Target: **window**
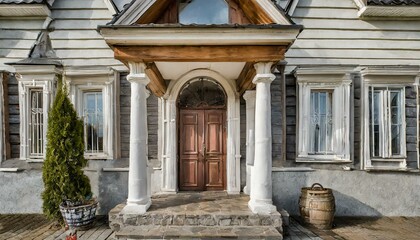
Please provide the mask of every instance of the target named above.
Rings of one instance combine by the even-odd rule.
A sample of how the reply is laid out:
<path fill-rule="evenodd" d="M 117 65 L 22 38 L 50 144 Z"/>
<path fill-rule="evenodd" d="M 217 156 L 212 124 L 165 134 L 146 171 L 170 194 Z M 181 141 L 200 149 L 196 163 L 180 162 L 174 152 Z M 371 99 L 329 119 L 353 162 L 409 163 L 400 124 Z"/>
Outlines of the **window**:
<path fill-rule="evenodd" d="M 42 162 L 45 156 L 46 140 L 46 135 L 48 124 L 48 113 L 54 99 L 57 85 L 57 79 L 62 70 L 61 68 L 53 65 L 14 65 L 17 73 L 16 78 L 18 82 L 19 100 L 20 140 L 19 159 L 34 162 Z"/>
<path fill-rule="evenodd" d="M 360 118 L 361 128 L 360 144 L 362 169 L 369 170 L 396 170 L 398 171 L 418 168 L 418 129 L 418 107 L 417 96 L 418 80 L 420 76 L 418 67 L 384 66 L 360 67 L 361 78 L 361 82 L 360 86 L 361 90 L 361 114 Z"/>
<path fill-rule="evenodd" d="M 300 68 L 296 72 L 298 87 L 297 138 L 297 162 L 317 162 L 321 163 L 336 162 L 350 162 L 350 91 L 351 81 L 348 72 L 354 69 L 343 67 L 335 68 Z"/>
<path fill-rule="evenodd" d="M 30 89 L 29 94 L 30 105 L 29 124 L 29 140 L 28 138 L 30 153 L 30 158 L 42 158 L 44 153 L 44 124 L 43 126 L 44 121 L 43 110 L 43 98 L 42 89 L 37 88 L 35 89 Z"/>
<path fill-rule="evenodd" d="M 84 92 L 83 95 L 83 102 L 84 100 L 83 109 L 84 133 L 85 148 L 85 152 L 89 154 L 95 153 L 99 153 L 103 152 L 104 125 L 103 124 L 103 105 L 102 92 Z"/>
<path fill-rule="evenodd" d="M 403 89 L 381 88 L 370 87 L 369 96 L 369 102 L 370 142 L 371 158 L 386 158 L 399 157 L 403 156 L 402 147 L 405 143 L 402 137 L 404 134 L 403 122 L 405 118 L 404 115 L 404 93 Z"/>
<path fill-rule="evenodd" d="M 179 22 L 183 24 L 222 24 L 229 23 L 229 7 L 227 3 L 223 0 L 180 0 L 179 5 Z"/>
<path fill-rule="evenodd" d="M 332 130 L 333 124 L 332 119 L 332 91 L 319 90 L 311 91 L 311 98 L 310 121 L 311 125 L 310 132 L 310 150 L 309 154 L 332 154 Z"/>
<path fill-rule="evenodd" d="M 65 78 L 70 87 L 69 95 L 79 115 L 83 119 L 84 127 L 85 159 L 98 159 L 102 160 L 109 159 L 118 159 L 120 156 L 120 143 L 117 137 L 119 134 L 119 119 L 117 114 L 119 103 L 118 91 L 119 83 L 119 73 L 98 68 L 93 70 L 67 70 Z"/>

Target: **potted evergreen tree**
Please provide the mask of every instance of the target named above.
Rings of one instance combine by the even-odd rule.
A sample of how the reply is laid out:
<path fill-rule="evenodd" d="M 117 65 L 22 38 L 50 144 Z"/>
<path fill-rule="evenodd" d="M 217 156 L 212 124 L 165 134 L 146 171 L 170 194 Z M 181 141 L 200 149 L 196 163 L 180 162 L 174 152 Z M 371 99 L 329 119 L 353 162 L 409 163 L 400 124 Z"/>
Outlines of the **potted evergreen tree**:
<path fill-rule="evenodd" d="M 65 86 L 60 79 L 55 100 L 49 113 L 47 135 L 46 158 L 43 167 L 43 180 L 45 189 L 42 194 L 43 204 L 43 212 L 48 218 L 63 223 L 63 217 L 68 227 L 75 229 L 84 229 L 88 228 L 94 223 L 97 205 L 97 201 L 92 198 L 91 188 L 89 178 L 84 174 L 83 169 L 87 164 L 87 160 L 84 157 L 83 122 L 78 117 L 73 105 L 67 95 L 67 91 Z"/>

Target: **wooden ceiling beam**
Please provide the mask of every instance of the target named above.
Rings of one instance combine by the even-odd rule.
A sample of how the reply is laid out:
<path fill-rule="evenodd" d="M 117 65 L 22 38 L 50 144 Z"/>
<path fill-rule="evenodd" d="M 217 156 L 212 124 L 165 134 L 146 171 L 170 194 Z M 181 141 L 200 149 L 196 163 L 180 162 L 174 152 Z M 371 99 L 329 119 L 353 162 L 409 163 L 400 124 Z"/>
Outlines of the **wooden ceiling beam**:
<path fill-rule="evenodd" d="M 114 46 L 114 54 L 115 58 L 123 62 L 127 62 L 131 61 L 136 62 L 155 62 L 159 61 L 168 62 L 263 62 L 267 61 L 276 62 L 284 59 L 284 55 L 286 50 L 286 46 L 274 46 L 270 45 L 262 46 L 244 46 L 239 46 Z"/>
<path fill-rule="evenodd" d="M 150 63 L 146 63 L 146 67 L 145 72 L 149 78 L 150 79 L 150 83 L 148 85 L 149 89 L 153 92 L 154 96 L 161 97 L 165 94 L 167 90 L 167 86 L 165 81 L 162 76 L 159 70 L 154 62 L 148 62 Z"/>
<path fill-rule="evenodd" d="M 244 67 L 238 78 L 236 82 L 237 84 L 237 90 L 241 96 L 246 90 L 251 90 L 256 87 L 255 86 L 252 82 L 256 74 L 256 70 L 254 67 L 254 63 L 252 62 L 247 62 Z"/>

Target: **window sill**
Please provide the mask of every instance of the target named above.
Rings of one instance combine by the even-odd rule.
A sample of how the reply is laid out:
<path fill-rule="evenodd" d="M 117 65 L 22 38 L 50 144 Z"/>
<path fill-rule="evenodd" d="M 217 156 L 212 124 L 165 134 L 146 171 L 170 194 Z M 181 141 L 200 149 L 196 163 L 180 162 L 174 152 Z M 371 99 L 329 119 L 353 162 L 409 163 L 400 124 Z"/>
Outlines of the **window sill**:
<path fill-rule="evenodd" d="M 375 167 L 366 167 L 365 170 L 367 172 L 373 172 L 391 172 L 412 173 L 420 173 L 420 171 L 419 169 L 407 168 L 397 168 Z"/>
<path fill-rule="evenodd" d="M 273 167 L 272 170 L 272 172 L 313 172 L 316 170 L 309 167 Z"/>
<path fill-rule="evenodd" d="M 103 160 L 112 159 L 111 157 L 105 154 L 93 154 L 95 155 L 91 154 L 86 154 L 84 155 L 85 159 L 90 160 Z"/>
<path fill-rule="evenodd" d="M 334 155 L 317 155 L 309 156 L 311 155 L 307 156 L 301 156 L 297 157 L 295 161 L 298 163 L 328 163 L 337 164 L 348 163 L 352 163 L 352 161 L 347 159 L 342 159 Z"/>

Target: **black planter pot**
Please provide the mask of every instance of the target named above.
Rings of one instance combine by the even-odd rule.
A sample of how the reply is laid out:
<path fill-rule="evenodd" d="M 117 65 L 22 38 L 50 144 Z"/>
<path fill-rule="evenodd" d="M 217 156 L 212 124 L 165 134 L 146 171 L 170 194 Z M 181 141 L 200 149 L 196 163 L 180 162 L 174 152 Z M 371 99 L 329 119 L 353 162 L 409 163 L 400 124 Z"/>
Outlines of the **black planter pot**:
<path fill-rule="evenodd" d="M 90 204 L 75 206 L 67 206 L 64 202 L 60 206 L 60 210 L 63 217 L 66 223 L 70 229 L 82 230 L 86 230 L 92 227 L 94 223 L 96 216 L 96 211 L 98 203 L 97 201 L 94 201 Z"/>

